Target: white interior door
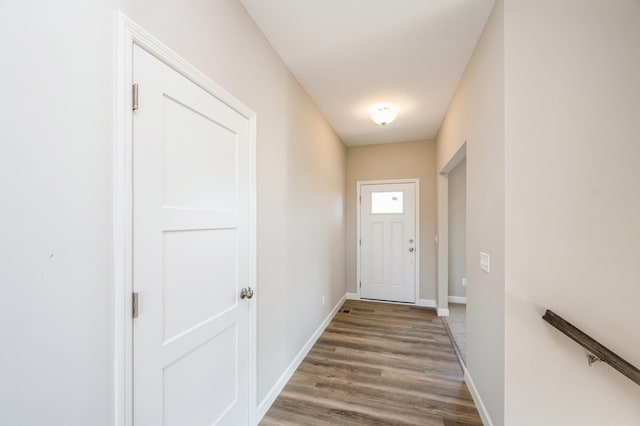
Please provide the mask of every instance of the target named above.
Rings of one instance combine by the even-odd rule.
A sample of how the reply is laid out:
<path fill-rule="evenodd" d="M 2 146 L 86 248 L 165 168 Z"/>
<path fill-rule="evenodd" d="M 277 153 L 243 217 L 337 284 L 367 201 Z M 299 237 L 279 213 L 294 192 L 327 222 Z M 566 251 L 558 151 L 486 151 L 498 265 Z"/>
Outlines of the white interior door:
<path fill-rule="evenodd" d="M 133 121 L 133 286 L 138 295 L 138 315 L 133 324 L 133 417 L 135 426 L 246 425 L 249 417 L 249 301 L 239 297 L 241 288 L 249 285 L 249 124 L 248 120 L 141 48 L 134 46 L 134 82 L 139 85 L 139 103 Z"/>
<path fill-rule="evenodd" d="M 360 260 L 361 298 L 416 303 L 416 261 L 417 257 L 416 226 L 416 183 L 393 183 L 391 184 L 362 184 L 361 189 L 361 216 L 360 221 L 361 253 Z"/>

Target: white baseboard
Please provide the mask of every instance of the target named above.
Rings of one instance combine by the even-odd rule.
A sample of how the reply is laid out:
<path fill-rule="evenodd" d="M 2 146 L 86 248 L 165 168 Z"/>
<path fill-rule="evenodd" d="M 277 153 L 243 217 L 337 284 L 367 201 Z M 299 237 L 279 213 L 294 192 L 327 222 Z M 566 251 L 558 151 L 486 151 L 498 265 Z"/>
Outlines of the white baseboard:
<path fill-rule="evenodd" d="M 441 308 L 438 307 L 437 310 L 437 315 L 440 316 L 449 316 L 449 309 Z"/>
<path fill-rule="evenodd" d="M 448 302 L 451 303 L 465 304 L 467 303 L 467 299 L 466 297 L 454 296 L 448 296 Z"/>
<path fill-rule="evenodd" d="M 312 348 L 343 304 L 349 293 L 348 293 L 340 299 L 340 300 L 308 340 L 277 381 L 262 401 L 258 405 L 256 417 L 259 424 L 260 422 L 285 386 L 288 382 L 305 357 Z"/>
<path fill-rule="evenodd" d="M 418 299 L 418 300 L 416 303 L 417 306 L 428 307 L 434 308 L 436 307 L 436 303 L 435 300 L 431 299 Z"/>
<path fill-rule="evenodd" d="M 479 394 L 470 374 L 469 373 L 466 367 L 464 367 L 464 378 L 470 393 L 475 403 L 479 413 L 482 421 L 485 426 L 493 426 L 493 423 L 487 410 Z"/>
<path fill-rule="evenodd" d="M 346 295 L 346 299 L 349 300 L 359 300 L 357 293 L 351 293 L 347 292 Z"/>

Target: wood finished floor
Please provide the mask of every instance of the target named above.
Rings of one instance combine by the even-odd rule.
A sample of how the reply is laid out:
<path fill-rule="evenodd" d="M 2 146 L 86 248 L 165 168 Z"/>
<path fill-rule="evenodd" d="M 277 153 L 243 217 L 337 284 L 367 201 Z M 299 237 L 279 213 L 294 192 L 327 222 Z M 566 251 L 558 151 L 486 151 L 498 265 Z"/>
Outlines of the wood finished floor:
<path fill-rule="evenodd" d="M 261 422 L 261 426 L 284 425 L 430 425 L 446 426 L 482 424 L 443 324 L 432 309 L 410 306 L 348 300 L 343 306 L 299 367 Z"/>

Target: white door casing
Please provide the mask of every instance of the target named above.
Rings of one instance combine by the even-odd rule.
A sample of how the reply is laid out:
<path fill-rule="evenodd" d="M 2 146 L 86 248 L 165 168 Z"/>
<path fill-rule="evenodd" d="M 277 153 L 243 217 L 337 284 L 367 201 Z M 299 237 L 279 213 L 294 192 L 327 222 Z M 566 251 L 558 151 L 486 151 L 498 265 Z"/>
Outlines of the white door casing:
<path fill-rule="evenodd" d="M 417 228 L 417 182 L 389 182 L 387 183 L 359 183 L 360 212 L 359 221 L 359 292 L 361 298 L 399 302 L 415 303 L 417 296 L 417 263 L 419 258 L 417 254 L 419 248 Z"/>
<path fill-rule="evenodd" d="M 239 165 L 246 166 L 246 179 L 238 199 L 248 200 L 248 208 L 243 220 L 248 242 L 247 256 L 248 272 L 248 284 L 256 289 L 256 219 L 255 186 L 256 158 L 255 154 L 256 134 L 256 114 L 242 103 L 123 14 L 117 12 L 117 38 L 116 123 L 114 158 L 114 339 L 113 367 L 114 371 L 113 418 L 115 426 L 131 426 L 133 422 L 134 403 L 133 332 L 132 303 L 134 261 L 133 256 L 133 203 L 134 199 L 133 176 L 133 134 L 132 91 L 134 67 L 134 49 L 139 48 L 148 52 L 164 64 L 244 118 L 248 127 L 248 136 L 242 143 L 247 146 L 242 158 L 238 157 Z M 239 396 L 248 407 L 248 424 L 255 424 L 256 392 L 256 302 L 252 301 L 248 305 L 248 362 L 238 368 L 244 368 L 248 376 L 248 393 Z M 140 317 L 134 321 L 142 319 L 147 300 L 140 294 Z M 141 87 L 140 109 L 134 113 L 140 113 L 145 104 L 145 89 Z M 186 333 L 180 333 L 172 342 L 178 342 Z M 209 322 L 204 319 L 195 328 Z M 169 267 L 174 276 L 177 269 Z M 197 318 L 183 318 L 189 322 Z M 197 263 L 200 259 L 192 259 Z M 210 248 L 216 244 L 209 244 Z"/>
<path fill-rule="evenodd" d="M 133 288 L 139 295 L 139 316 L 133 322 L 133 359 L 134 425 L 174 425 L 249 424 L 249 300 L 239 299 L 240 289 L 249 284 L 249 247 L 248 240 L 249 208 L 249 125 L 245 118 L 137 45 L 133 53 L 135 81 L 139 88 L 139 105 L 133 120 Z"/>

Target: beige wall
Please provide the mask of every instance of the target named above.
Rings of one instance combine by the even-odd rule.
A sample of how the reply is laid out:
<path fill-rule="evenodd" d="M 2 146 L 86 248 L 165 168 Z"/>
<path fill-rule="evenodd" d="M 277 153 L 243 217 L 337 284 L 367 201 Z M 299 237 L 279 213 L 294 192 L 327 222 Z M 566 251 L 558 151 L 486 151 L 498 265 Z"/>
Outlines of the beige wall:
<path fill-rule="evenodd" d="M 447 175 L 448 185 L 448 270 L 448 296 L 466 297 L 466 288 L 462 284 L 462 279 L 466 277 L 466 159 L 464 159 Z"/>
<path fill-rule="evenodd" d="M 346 255 L 347 291 L 356 293 L 356 237 L 357 233 L 356 200 L 356 181 L 410 178 L 418 178 L 420 182 L 420 276 L 419 299 L 435 299 L 435 217 L 436 213 L 435 198 L 435 141 L 415 141 L 408 142 L 353 147 L 347 148 L 346 199 Z"/>
<path fill-rule="evenodd" d="M 438 156 L 438 170 L 442 170 L 466 141 L 467 183 L 467 231 L 466 268 L 468 281 L 467 294 L 467 368 L 472 379 L 494 424 L 504 425 L 504 276 L 505 272 L 504 247 L 504 59 L 503 3 L 498 0 L 458 87 L 444 121 L 437 140 Z M 491 273 L 487 274 L 479 269 L 479 251 L 491 254 Z"/>
<path fill-rule="evenodd" d="M 4 120 L 0 160 L 4 209 L 0 277 L 0 326 L 2 341 L 0 356 L 0 424 L 26 424 L 112 425 L 112 277 L 112 182 L 114 50 L 116 8 L 123 11 L 257 113 L 258 293 L 258 401 L 261 401 L 318 326 L 345 293 L 344 228 L 345 148 L 237 0 L 117 0 L 61 0 L 54 3 L 29 1 L 0 3 L 0 15 L 7 17 L 0 40 L 0 53 L 12 63 L 4 70 L 0 100 Z M 321 307 L 322 295 L 328 301 Z"/>
<path fill-rule="evenodd" d="M 506 322 L 506 424 L 526 426 L 553 423 L 567 425 L 638 425 L 640 421 L 640 387 L 605 365 L 587 366 L 585 351 L 539 318 L 549 307 L 635 365 L 640 367 L 640 281 L 638 277 L 638 259 L 640 255 L 640 44 L 640 3 L 636 0 L 540 0 L 528 2 L 508 0 L 505 7 L 506 59 L 506 218 L 507 269 Z"/>
<path fill-rule="evenodd" d="M 584 350 L 542 321 L 541 316 L 550 307 L 636 365 L 640 364 L 640 287 L 635 273 L 640 245 L 640 168 L 636 167 L 640 152 L 637 136 L 640 132 L 640 86 L 636 85 L 640 69 L 640 2 L 627 0 L 605 3 L 594 0 L 557 3 L 550 0 L 534 2 L 498 1 L 453 100 L 438 138 L 438 168 L 442 168 L 467 141 L 467 180 L 468 370 L 495 425 L 535 425 L 553 423 L 570 425 L 635 425 L 640 417 L 640 388 L 606 365 L 588 367 Z M 492 254 L 491 275 L 479 272 L 477 258 L 479 249 Z"/>

